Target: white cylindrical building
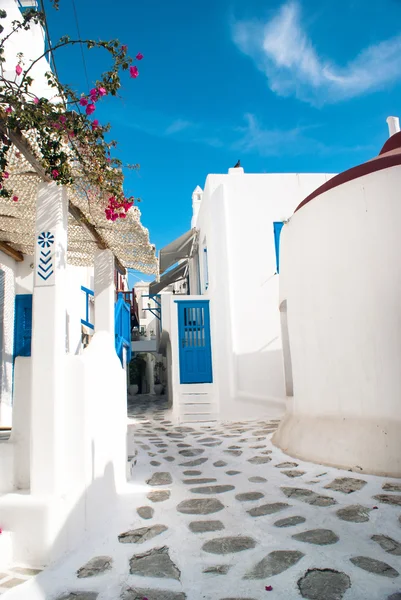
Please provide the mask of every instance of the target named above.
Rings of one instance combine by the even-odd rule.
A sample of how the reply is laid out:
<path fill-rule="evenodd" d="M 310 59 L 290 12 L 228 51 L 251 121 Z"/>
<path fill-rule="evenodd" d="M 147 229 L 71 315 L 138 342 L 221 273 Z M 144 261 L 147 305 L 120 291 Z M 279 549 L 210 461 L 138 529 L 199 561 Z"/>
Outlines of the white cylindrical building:
<path fill-rule="evenodd" d="M 281 232 L 280 283 L 280 302 L 282 309 L 283 340 L 288 339 L 285 349 L 287 388 L 294 395 L 288 398 L 288 410 L 274 438 L 275 444 L 292 456 L 362 472 L 401 477 L 401 131 L 388 139 L 379 156 L 331 179 L 302 202 Z"/>

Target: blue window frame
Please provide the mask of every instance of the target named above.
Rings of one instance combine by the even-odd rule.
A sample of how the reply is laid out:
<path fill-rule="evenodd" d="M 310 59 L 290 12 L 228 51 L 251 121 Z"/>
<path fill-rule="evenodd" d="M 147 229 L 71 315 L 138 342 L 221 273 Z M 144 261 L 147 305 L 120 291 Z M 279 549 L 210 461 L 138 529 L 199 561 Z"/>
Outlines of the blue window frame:
<path fill-rule="evenodd" d="M 31 356 L 32 321 L 32 295 L 30 294 L 15 295 L 15 313 L 14 336 L 14 358 L 18 356 L 28 357 Z"/>
<path fill-rule="evenodd" d="M 284 224 L 283 222 L 275 222 L 273 223 L 274 229 L 274 241 L 275 245 L 276 263 L 276 272 L 278 275 L 279 271 L 280 261 L 279 262 L 280 252 L 280 237 L 282 228 Z"/>
<path fill-rule="evenodd" d="M 93 330 L 94 330 L 94 326 L 93 324 L 89 322 L 89 296 L 94 297 L 94 291 L 91 290 L 83 286 L 81 286 L 81 290 L 85 293 L 86 297 L 85 298 L 85 319 L 81 319 L 81 324 Z"/>

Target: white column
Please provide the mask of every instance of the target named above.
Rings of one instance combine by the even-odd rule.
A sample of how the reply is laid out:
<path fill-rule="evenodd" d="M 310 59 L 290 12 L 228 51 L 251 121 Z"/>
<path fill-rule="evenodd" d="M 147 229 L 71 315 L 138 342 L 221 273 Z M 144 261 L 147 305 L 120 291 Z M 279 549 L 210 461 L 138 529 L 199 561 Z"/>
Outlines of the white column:
<path fill-rule="evenodd" d="M 31 466 L 30 471 L 31 493 L 43 495 L 56 493 L 61 490 L 63 474 L 64 438 L 65 366 L 66 342 L 66 278 L 68 202 L 66 189 L 53 183 L 41 183 L 38 190 L 35 238 L 35 260 L 33 304 L 32 355 L 32 407 L 31 430 Z"/>
<path fill-rule="evenodd" d="M 153 395 L 155 394 L 154 385 L 154 359 L 152 354 L 148 352 L 147 357 L 147 380 L 149 384 L 149 394 Z"/>
<path fill-rule="evenodd" d="M 115 297 L 114 274 L 114 256 L 110 250 L 104 250 L 96 252 L 94 266 L 94 282 L 95 304 L 95 333 L 102 331 L 108 331 L 114 340 L 115 333 L 114 316 Z"/>

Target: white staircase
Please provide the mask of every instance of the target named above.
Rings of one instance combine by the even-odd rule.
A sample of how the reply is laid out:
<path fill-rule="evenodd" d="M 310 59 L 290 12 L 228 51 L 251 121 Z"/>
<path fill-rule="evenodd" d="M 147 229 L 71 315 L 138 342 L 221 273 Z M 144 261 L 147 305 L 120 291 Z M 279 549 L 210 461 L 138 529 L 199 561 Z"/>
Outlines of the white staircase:
<path fill-rule="evenodd" d="M 178 420 L 183 423 L 206 422 L 216 421 L 218 416 L 218 407 L 213 388 L 213 384 L 197 384 L 193 385 L 181 385 L 179 393 L 178 402 L 176 406 L 177 416 Z"/>

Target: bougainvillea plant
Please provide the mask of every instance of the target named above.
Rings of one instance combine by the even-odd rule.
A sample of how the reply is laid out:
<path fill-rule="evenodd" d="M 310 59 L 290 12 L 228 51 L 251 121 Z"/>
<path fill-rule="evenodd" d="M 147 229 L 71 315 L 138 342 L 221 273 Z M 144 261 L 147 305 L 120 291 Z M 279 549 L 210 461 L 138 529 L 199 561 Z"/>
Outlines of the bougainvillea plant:
<path fill-rule="evenodd" d="M 111 154 L 117 142 L 108 139 L 110 124 L 101 124 L 96 117 L 97 104 L 107 95 L 117 96 L 121 83 L 121 75 L 124 70 L 134 79 L 138 77 L 139 71 L 132 58 L 128 54 L 128 48 L 117 40 L 103 41 L 72 39 L 66 36 L 33 60 L 26 60 L 22 53 L 17 55 L 14 73 L 10 77 L 9 60 L 5 54 L 7 42 L 11 36 L 17 36 L 19 31 L 29 29 L 34 24 L 44 24 L 44 14 L 35 10 L 27 10 L 19 21 L 13 21 L 9 32 L 0 41 L 0 117 L 4 130 L 33 135 L 40 154 L 39 158 L 47 175 L 61 185 L 69 185 L 84 177 L 86 187 L 96 191 L 96 196 L 104 205 L 105 217 L 112 221 L 124 217 L 134 201 L 134 197 L 126 198 L 123 189 L 122 162 Z M 89 49 L 100 49 L 106 52 L 112 60 L 110 69 L 101 74 L 91 89 L 80 95 L 68 85 L 61 83 L 51 71 L 46 73 L 47 85 L 54 90 L 54 98 L 36 97 L 32 92 L 32 68 L 50 53 L 66 47 L 82 44 Z M 8 157 L 12 140 L 3 132 L 0 136 L 0 196 L 16 202 L 18 198 L 9 185 Z M 6 11 L 0 10 L 0 36 L 4 30 L 1 20 L 7 17 Z M 137 53 L 136 60 L 141 61 L 144 55 Z M 125 165 L 134 168 L 138 165 Z M 58 1 L 53 4 L 58 8 Z"/>

